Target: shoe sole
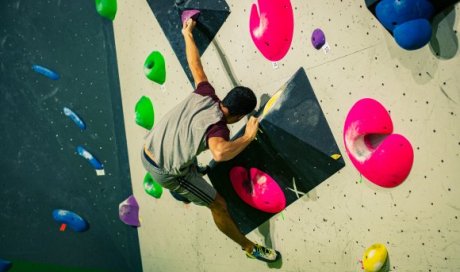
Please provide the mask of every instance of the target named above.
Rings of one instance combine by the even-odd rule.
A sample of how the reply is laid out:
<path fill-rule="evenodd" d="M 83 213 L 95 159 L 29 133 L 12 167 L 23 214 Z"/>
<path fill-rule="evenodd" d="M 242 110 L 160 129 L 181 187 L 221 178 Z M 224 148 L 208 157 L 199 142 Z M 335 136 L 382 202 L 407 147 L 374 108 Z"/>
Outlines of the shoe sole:
<path fill-rule="evenodd" d="M 277 252 L 277 258 L 276 256 L 275 260 L 270 260 L 258 257 L 256 257 L 252 255 L 246 254 L 247 257 L 252 259 L 256 259 L 267 263 L 272 263 L 276 262 L 281 259 L 281 253 L 279 251 L 275 250 L 276 254 Z"/>

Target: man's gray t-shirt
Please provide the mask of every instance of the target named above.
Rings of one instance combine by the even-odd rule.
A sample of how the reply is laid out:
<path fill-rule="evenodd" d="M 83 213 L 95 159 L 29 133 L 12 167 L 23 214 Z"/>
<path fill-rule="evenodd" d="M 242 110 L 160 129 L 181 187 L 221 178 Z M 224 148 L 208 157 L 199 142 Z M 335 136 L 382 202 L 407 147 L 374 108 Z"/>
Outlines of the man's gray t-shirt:
<path fill-rule="evenodd" d="M 159 167 L 173 175 L 183 175 L 187 173 L 189 166 L 193 164 L 199 154 L 207 148 L 207 140 L 211 137 L 221 137 L 229 141 L 229 131 L 226 125 L 224 117 L 219 105 L 220 101 L 216 95 L 213 87 L 207 82 L 201 82 L 195 91 L 163 117 L 146 136 L 145 146 L 153 155 Z"/>

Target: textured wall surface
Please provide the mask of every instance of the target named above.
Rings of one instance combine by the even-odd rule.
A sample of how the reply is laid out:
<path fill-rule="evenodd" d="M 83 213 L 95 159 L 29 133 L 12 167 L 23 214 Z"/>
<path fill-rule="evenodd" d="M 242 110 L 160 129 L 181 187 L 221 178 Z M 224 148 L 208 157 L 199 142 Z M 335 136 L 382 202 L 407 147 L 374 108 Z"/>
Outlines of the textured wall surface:
<path fill-rule="evenodd" d="M 346 156 L 347 166 L 249 236 L 256 241 L 271 244 L 284 255 L 281 271 L 359 271 L 363 251 L 373 243 L 384 243 L 389 249 L 392 271 L 460 271 L 460 219 L 459 155 L 460 151 L 460 60 L 458 52 L 458 34 L 460 6 L 450 9 L 442 16 L 435 19 L 434 36 L 430 44 L 419 50 L 411 52 L 400 49 L 392 38 L 367 9 L 363 1 L 315 1 L 292 0 L 295 19 L 294 37 L 291 49 L 276 70 L 256 49 L 249 35 L 249 13 L 252 1 L 228 1 L 231 13 L 202 58 L 205 71 L 222 98 L 235 81 L 253 88 L 257 95 L 272 94 L 301 67 L 305 68 L 341 151 L 345 154 L 342 138 L 344 120 L 350 107 L 358 100 L 365 97 L 377 98 L 391 113 L 395 132 L 406 136 L 414 146 L 415 159 L 411 174 L 404 183 L 394 189 L 382 189 L 365 180 L 360 183 L 360 175 Z M 133 189 L 141 207 L 142 225 L 139 232 L 144 271 L 267 271 L 267 264 L 247 259 L 238 247 L 217 230 L 207 209 L 177 202 L 166 191 L 159 201 L 145 194 L 142 185 L 144 174 L 139 155 L 145 130 L 134 123 L 134 105 L 143 94 L 149 96 L 154 104 L 157 121 L 192 90 L 187 78 L 151 10 L 145 0 L 118 1 L 118 13 L 114 23 L 116 45 Z M 155 49 L 162 52 L 166 59 L 167 77 L 164 88 L 150 81 L 143 75 L 143 64 L 148 54 Z M 326 54 L 313 48 L 310 42 L 310 34 L 317 27 L 324 29 L 331 51 Z M 206 153 L 199 160 L 206 163 L 211 157 Z M 231 128 L 233 133 L 244 124 L 239 122 Z"/>
<path fill-rule="evenodd" d="M 132 193 L 124 127 L 122 122 L 116 122 L 123 116 L 118 77 L 113 27 L 111 22 L 98 15 L 92 2 L 0 0 L 0 199 L 2 203 L 0 211 L 0 258 L 14 261 L 13 271 L 68 271 L 74 267 L 76 272 L 86 268 L 117 271 L 141 271 L 141 263 L 137 232 L 118 220 L 118 204 Z M 52 213 L 56 208 L 73 211 L 88 221 L 90 228 L 86 233 L 74 233 L 69 223 L 65 232 L 59 232 L 60 223 L 53 220 Z M 89 163 L 75 152 L 78 145 L 83 146 L 104 164 L 105 175 L 97 175 Z M 82 131 L 63 113 L 64 106 L 73 109 L 86 123 L 86 130 Z M 52 80 L 33 71 L 31 65 L 42 65 L 59 73 L 59 80 Z M 27 269 L 28 262 L 33 269 Z M 38 267 L 35 263 L 44 264 Z"/>

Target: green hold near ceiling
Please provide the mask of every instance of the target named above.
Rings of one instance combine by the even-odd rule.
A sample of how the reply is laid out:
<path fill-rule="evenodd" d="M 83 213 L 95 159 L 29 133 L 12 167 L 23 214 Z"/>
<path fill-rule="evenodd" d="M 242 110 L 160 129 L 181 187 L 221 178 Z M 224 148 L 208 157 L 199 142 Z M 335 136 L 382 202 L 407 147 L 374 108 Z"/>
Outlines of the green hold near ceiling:
<path fill-rule="evenodd" d="M 143 184 L 146 193 L 158 199 L 160 198 L 163 192 L 163 189 L 159 183 L 154 180 L 150 173 L 146 173 Z"/>
<path fill-rule="evenodd" d="M 149 79 L 161 85 L 165 82 L 166 78 L 166 74 L 165 61 L 163 56 L 160 52 L 156 51 L 153 51 L 147 58 L 144 64 L 144 72 L 148 79 Z"/>
<path fill-rule="evenodd" d="M 117 4 L 116 0 L 95 0 L 96 8 L 97 11 L 101 16 L 113 21 L 115 17 L 117 10 Z"/>
<path fill-rule="evenodd" d="M 136 104 L 135 108 L 136 118 L 135 120 L 138 125 L 143 127 L 149 130 L 153 127 L 154 121 L 154 112 L 153 105 L 150 99 L 151 98 L 145 97 L 147 96 L 142 96 L 138 102 Z"/>

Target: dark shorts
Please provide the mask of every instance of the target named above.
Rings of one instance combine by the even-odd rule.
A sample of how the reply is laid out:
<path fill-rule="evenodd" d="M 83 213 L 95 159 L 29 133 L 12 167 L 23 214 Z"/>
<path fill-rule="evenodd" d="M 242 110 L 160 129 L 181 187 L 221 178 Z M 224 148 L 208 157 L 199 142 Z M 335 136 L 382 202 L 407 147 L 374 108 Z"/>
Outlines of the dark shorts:
<path fill-rule="evenodd" d="M 216 196 L 216 190 L 203 178 L 201 174 L 197 172 L 197 167 L 195 164 L 191 165 L 184 175 L 179 176 L 168 174 L 165 170 L 158 167 L 145 152 L 143 148 L 141 152 L 141 157 L 144 168 L 152 175 L 153 179 L 161 185 L 161 186 L 181 195 L 197 205 L 208 206 L 213 202 Z"/>

